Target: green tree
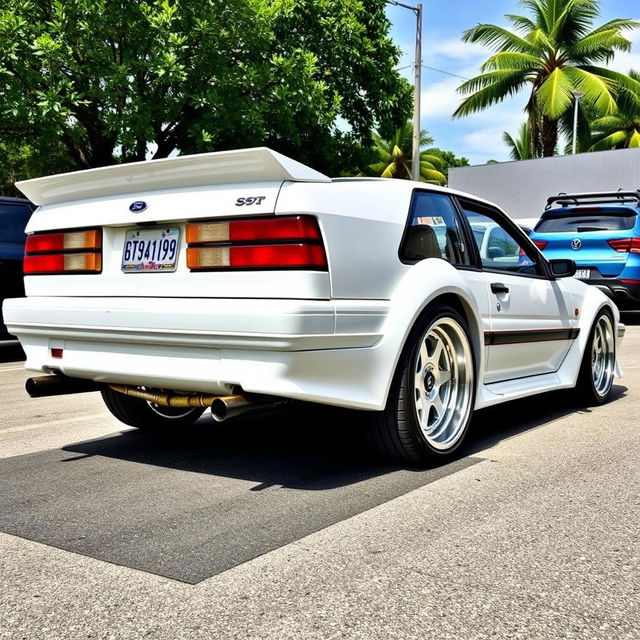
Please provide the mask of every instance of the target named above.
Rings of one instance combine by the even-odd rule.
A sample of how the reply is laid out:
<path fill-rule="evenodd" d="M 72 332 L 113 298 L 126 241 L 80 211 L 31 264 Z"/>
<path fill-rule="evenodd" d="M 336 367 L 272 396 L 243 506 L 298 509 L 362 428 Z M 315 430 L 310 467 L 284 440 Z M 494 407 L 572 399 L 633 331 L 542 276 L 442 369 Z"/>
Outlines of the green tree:
<path fill-rule="evenodd" d="M 0 141 L 0 195 L 18 197 L 23 197 L 22 193 L 17 190 L 14 185 L 16 181 L 49 174 L 70 171 L 74 169 L 74 165 L 63 145 L 59 144 L 45 148 L 35 146 L 10 140 L 5 142 Z"/>
<path fill-rule="evenodd" d="M 531 129 L 528 122 L 521 123 L 521 125 L 516 138 L 507 132 L 503 132 L 503 140 L 509 149 L 509 157 L 513 160 L 520 160 L 531 159 L 538 156 L 534 147 L 531 135 Z"/>
<path fill-rule="evenodd" d="M 374 175 L 386 178 L 411 179 L 412 175 L 413 125 L 411 121 L 407 121 L 397 129 L 391 138 L 385 138 L 378 133 L 374 133 L 374 149 L 376 161 L 369 165 L 369 172 Z M 420 157 L 420 181 L 438 184 L 446 184 L 446 176 L 440 171 L 441 163 L 440 158 L 421 150 Z M 429 137 L 426 130 L 421 130 L 420 135 L 420 148 L 434 143 L 433 139 Z"/>
<path fill-rule="evenodd" d="M 388 37 L 389 23 L 384 14 L 385 0 L 195 0 L 5 0 L 0 11 L 0 138 L 47 144 L 63 143 L 79 169 L 181 153 L 244 147 L 264 144 L 314 164 L 318 169 L 336 172 L 353 163 L 361 149 L 370 146 L 374 128 L 391 132 L 410 112 L 410 86 L 395 70 L 400 53 Z"/>
<path fill-rule="evenodd" d="M 601 150 L 627 148 L 640 148 L 640 90 L 636 92 L 628 89 L 622 89 L 618 101 L 618 108 L 615 113 L 594 119 L 591 123 L 593 134 L 593 143 L 589 149 L 594 151 Z M 640 73 L 632 70 L 628 75 L 640 84 Z"/>
<path fill-rule="evenodd" d="M 463 41 L 487 45 L 496 52 L 481 66 L 482 73 L 461 85 L 458 90 L 466 95 L 453 117 L 460 117 L 484 109 L 529 87 L 530 95 L 526 108 L 533 140 L 541 140 L 543 156 L 554 155 L 558 140 L 558 119 L 571 109 L 574 100 L 573 91 L 579 91 L 583 96 L 582 100 L 605 114 L 612 114 L 616 108 L 615 96 L 617 87 L 640 87 L 638 82 L 626 76 L 595 64 L 609 62 L 616 51 L 628 51 L 632 43 L 622 35 L 625 31 L 639 27 L 640 23 L 627 19 L 614 19 L 594 29 L 593 24 L 599 15 L 600 0 L 521 0 L 520 4 L 529 10 L 530 15 L 506 15 L 514 31 L 492 24 L 480 24 L 464 33 Z"/>
<path fill-rule="evenodd" d="M 438 168 L 446 177 L 448 182 L 448 172 L 450 168 L 453 168 L 469 166 L 469 159 L 465 157 L 459 157 L 450 151 L 443 150 L 437 147 L 430 147 L 425 150 L 427 155 L 435 157 L 440 160 Z"/>

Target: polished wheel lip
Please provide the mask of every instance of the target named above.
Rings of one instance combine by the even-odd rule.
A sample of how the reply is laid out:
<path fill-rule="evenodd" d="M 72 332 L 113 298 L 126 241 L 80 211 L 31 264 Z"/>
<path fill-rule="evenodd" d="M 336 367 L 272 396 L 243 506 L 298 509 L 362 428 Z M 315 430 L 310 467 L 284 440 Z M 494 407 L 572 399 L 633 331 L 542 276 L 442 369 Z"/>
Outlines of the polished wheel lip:
<path fill-rule="evenodd" d="M 603 314 L 598 319 L 595 326 L 591 350 L 591 373 L 594 390 L 597 395 L 602 398 L 608 394 L 612 386 L 613 382 L 615 366 L 615 339 L 612 321 L 607 314 Z"/>
<path fill-rule="evenodd" d="M 421 435 L 432 448 L 441 451 L 449 450 L 457 444 L 463 435 L 472 408 L 471 403 L 473 395 L 473 361 L 471 349 L 466 333 L 460 324 L 452 318 L 446 316 L 437 319 L 429 326 L 418 343 L 414 359 L 414 406 Z"/>

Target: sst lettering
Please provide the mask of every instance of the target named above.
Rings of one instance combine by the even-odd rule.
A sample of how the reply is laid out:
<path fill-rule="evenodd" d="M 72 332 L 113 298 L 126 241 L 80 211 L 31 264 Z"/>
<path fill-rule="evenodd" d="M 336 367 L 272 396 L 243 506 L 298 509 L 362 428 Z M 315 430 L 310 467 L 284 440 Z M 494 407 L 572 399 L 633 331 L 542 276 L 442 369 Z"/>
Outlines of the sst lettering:
<path fill-rule="evenodd" d="M 266 196 L 253 196 L 251 197 L 241 197 L 236 200 L 236 206 L 242 206 L 261 205 L 262 201 L 266 199 Z"/>

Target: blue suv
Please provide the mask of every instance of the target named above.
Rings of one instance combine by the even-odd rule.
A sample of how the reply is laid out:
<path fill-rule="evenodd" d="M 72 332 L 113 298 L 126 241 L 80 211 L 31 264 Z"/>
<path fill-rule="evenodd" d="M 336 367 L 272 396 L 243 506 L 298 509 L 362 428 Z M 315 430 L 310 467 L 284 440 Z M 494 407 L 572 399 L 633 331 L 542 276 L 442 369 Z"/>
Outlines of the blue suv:
<path fill-rule="evenodd" d="M 597 193 L 563 194 L 549 198 L 546 209 L 530 236 L 533 241 L 548 259 L 569 258 L 575 261 L 577 267 L 576 276 L 588 283 L 596 286 L 613 299 L 621 310 L 640 310 L 640 198 L 640 191 L 618 191 Z"/>
<path fill-rule="evenodd" d="M 10 338 L 2 319 L 1 309 L 4 298 L 24 297 L 24 291 L 22 265 L 23 261 L 25 240 L 24 229 L 35 207 L 30 201 L 24 199 L 4 197 L 0 196 L 0 341 Z"/>

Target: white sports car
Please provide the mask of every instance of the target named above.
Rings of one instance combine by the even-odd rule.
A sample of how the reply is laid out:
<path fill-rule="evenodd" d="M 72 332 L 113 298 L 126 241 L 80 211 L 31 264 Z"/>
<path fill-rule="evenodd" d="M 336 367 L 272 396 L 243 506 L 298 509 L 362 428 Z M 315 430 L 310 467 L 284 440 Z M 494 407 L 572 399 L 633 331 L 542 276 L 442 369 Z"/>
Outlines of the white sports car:
<path fill-rule="evenodd" d="M 120 421 L 143 429 L 192 424 L 208 406 L 218 420 L 294 399 L 368 411 L 375 441 L 394 457 L 418 463 L 451 454 L 463 440 L 474 409 L 556 389 L 576 387 L 586 402 L 603 403 L 610 397 L 619 341 L 624 331 L 617 308 L 602 292 L 571 277 L 576 269 L 571 260 L 547 261 L 521 230 L 496 206 L 466 194 L 410 181 L 360 178 L 334 180 L 266 148 L 255 148 L 115 166 L 27 181 L 17 185 L 39 207 L 29 222 L 24 266 L 27 298 L 5 301 L 4 314 L 10 332 L 18 336 L 27 355 L 26 367 L 49 375 L 29 379 L 26 390 L 34 397 L 100 389 L 108 408 Z"/>

